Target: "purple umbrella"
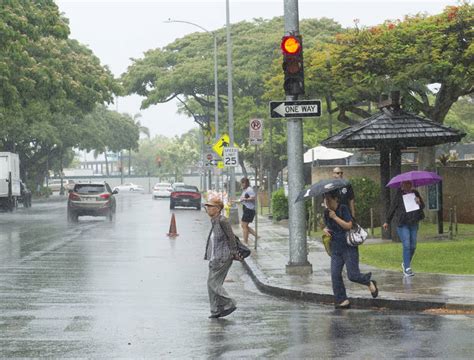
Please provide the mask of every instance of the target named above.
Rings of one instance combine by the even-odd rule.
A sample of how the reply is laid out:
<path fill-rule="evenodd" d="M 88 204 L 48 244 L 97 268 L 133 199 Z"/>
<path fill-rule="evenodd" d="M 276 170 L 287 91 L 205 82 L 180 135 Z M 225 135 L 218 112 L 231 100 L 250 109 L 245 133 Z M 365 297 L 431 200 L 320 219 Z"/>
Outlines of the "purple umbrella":
<path fill-rule="evenodd" d="M 441 176 L 433 172 L 425 171 L 410 171 L 398 175 L 392 178 L 386 186 L 394 188 L 400 187 L 402 182 L 407 181 L 411 181 L 414 187 L 429 185 L 436 183 L 442 180 Z"/>

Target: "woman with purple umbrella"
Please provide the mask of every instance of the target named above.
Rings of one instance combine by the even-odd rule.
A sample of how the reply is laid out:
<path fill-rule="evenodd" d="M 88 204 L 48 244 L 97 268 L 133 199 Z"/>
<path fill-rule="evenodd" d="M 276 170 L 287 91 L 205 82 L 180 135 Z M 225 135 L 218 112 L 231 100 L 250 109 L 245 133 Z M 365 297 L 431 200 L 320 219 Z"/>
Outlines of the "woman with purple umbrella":
<path fill-rule="evenodd" d="M 401 182 L 401 188 L 398 190 L 389 210 L 386 222 L 382 225 L 386 231 L 390 223 L 394 217 L 397 225 L 397 233 L 402 242 L 403 250 L 403 261 L 402 266 L 403 274 L 408 277 L 414 276 L 411 266 L 411 262 L 415 253 L 419 223 L 424 217 L 423 209 L 425 205 L 418 191 L 413 188 L 413 181 L 407 180 Z"/>

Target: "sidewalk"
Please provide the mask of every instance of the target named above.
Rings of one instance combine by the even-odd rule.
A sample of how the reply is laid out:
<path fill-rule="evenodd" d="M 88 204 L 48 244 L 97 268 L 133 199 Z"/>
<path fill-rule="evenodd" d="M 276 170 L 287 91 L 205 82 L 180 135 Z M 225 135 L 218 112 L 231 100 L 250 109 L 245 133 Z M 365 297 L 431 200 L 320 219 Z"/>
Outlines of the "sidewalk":
<path fill-rule="evenodd" d="M 267 217 L 258 216 L 258 231 L 259 237 L 257 250 L 253 250 L 253 237 L 251 236 L 252 255 L 244 261 L 244 265 L 260 291 L 274 295 L 328 304 L 333 305 L 333 295 L 330 274 L 330 258 L 326 253 L 320 240 L 308 239 L 308 261 L 312 264 L 313 273 L 309 275 L 287 275 L 285 269 L 289 259 L 288 228 L 282 225 L 274 224 Z M 400 271 L 392 271 L 380 269 L 361 264 L 361 272 L 371 272 L 378 285 L 380 296 L 376 299 L 372 299 L 369 290 L 364 286 L 350 282 L 344 273 L 344 281 L 350 300 L 354 308 L 385 308 L 416 311 L 431 309 L 440 309 L 470 311 L 474 311 L 474 276 L 464 275 L 450 275 L 418 273 L 413 277 L 405 278 Z M 238 235 L 241 230 L 236 228 Z"/>

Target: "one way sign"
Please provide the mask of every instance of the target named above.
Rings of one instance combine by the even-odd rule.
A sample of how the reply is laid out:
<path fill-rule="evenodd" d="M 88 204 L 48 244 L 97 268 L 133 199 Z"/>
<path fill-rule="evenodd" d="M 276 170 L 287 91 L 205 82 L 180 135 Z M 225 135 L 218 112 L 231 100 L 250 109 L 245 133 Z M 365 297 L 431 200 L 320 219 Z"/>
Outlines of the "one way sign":
<path fill-rule="evenodd" d="M 270 118 L 290 118 L 313 117 L 317 117 L 321 116 L 321 100 L 298 100 L 294 101 L 270 101 Z"/>

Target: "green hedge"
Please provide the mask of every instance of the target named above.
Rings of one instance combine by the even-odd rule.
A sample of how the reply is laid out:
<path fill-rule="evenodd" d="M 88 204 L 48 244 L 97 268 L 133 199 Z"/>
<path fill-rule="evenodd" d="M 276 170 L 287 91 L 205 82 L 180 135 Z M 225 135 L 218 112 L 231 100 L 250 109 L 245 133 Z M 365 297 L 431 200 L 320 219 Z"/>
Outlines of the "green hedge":
<path fill-rule="evenodd" d="M 380 226 L 380 218 L 379 214 L 380 210 L 380 185 L 369 178 L 363 177 L 350 178 L 350 180 L 355 194 L 355 204 L 356 218 L 363 227 L 370 227 L 370 208 L 373 208 L 374 214 L 374 226 Z"/>
<path fill-rule="evenodd" d="M 288 219 L 289 215 L 288 214 L 288 200 L 286 196 L 285 195 L 284 190 L 285 189 L 281 188 L 272 193 L 272 204 L 271 202 L 272 209 L 272 213 L 273 219 L 277 220 L 278 221 L 284 219 Z"/>
<path fill-rule="evenodd" d="M 356 217 L 361 226 L 366 227 L 370 227 L 370 208 L 373 208 L 374 214 L 374 226 L 380 226 L 379 211 L 380 213 L 380 185 L 369 178 L 363 177 L 350 178 L 350 180 L 355 194 L 355 201 Z M 272 193 L 272 214 L 274 219 L 278 221 L 289 217 L 288 212 L 288 200 L 284 193 L 284 189 L 281 188 Z M 307 200 L 305 203 L 307 214 L 310 213 L 311 201 Z M 318 223 L 322 220 L 321 219 L 317 219 Z"/>

